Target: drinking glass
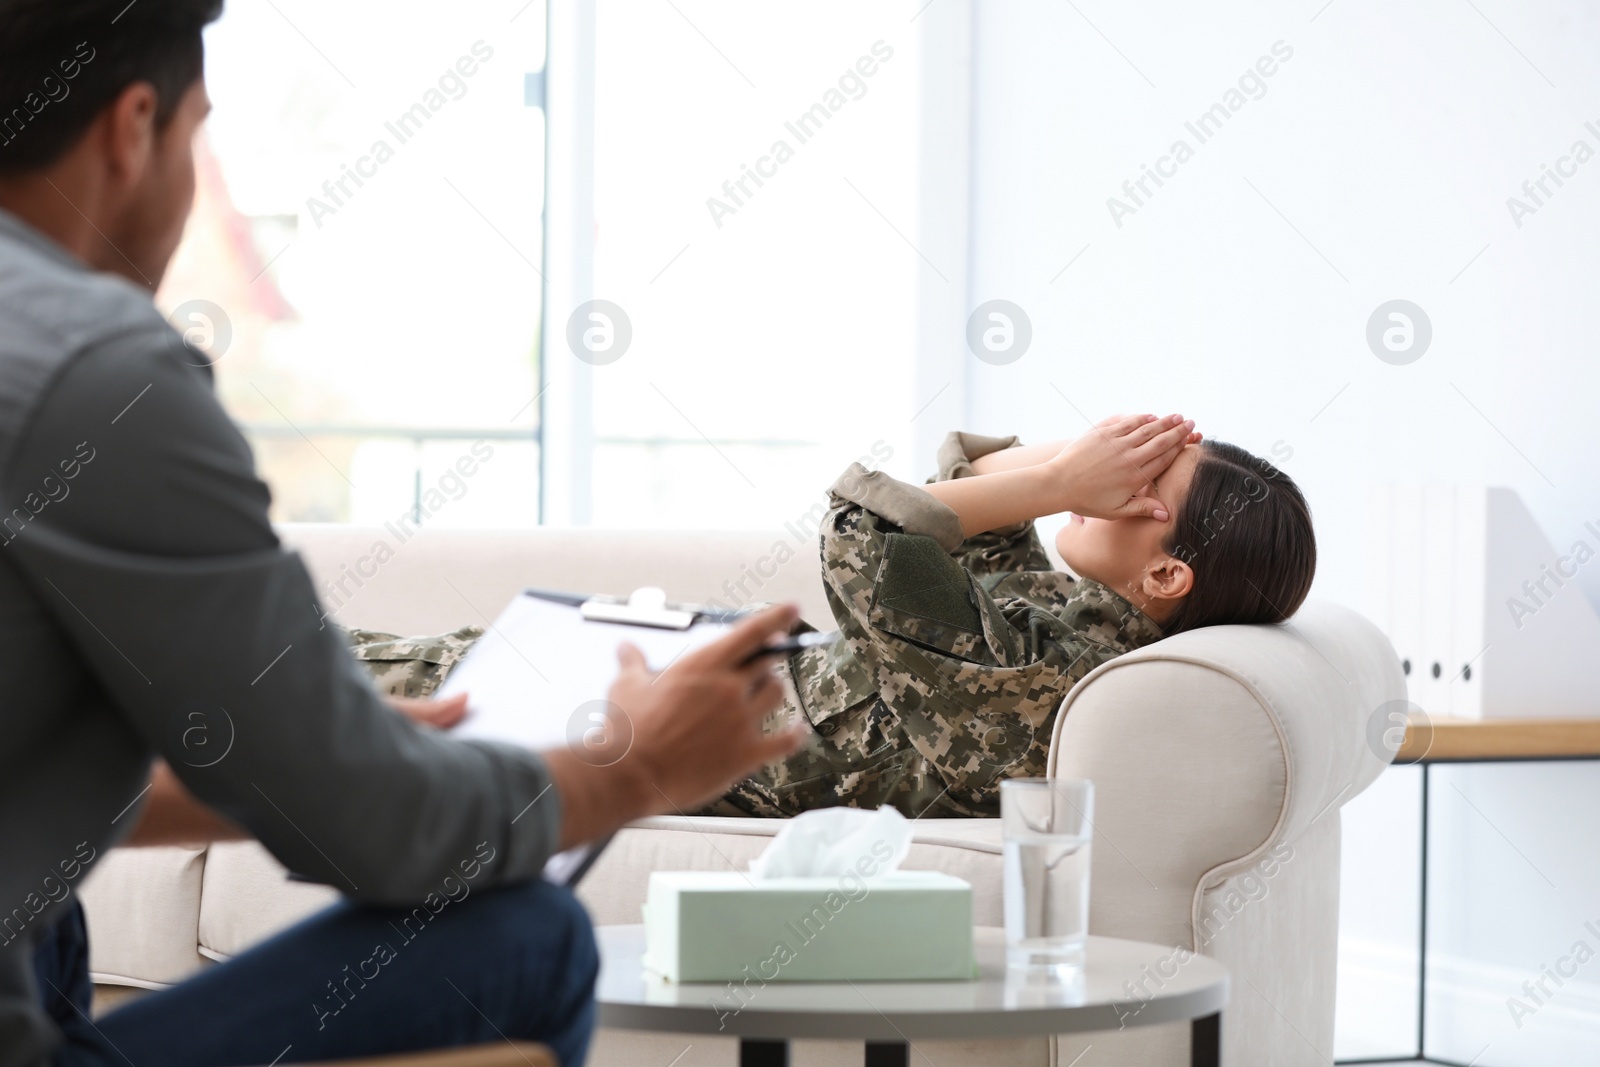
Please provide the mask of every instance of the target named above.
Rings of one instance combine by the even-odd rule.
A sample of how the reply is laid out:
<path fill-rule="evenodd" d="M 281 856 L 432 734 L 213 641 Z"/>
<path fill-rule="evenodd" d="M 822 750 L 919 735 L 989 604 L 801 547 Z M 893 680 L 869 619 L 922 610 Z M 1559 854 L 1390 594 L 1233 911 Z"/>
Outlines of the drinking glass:
<path fill-rule="evenodd" d="M 1094 786 L 1090 780 L 1058 779 L 1009 779 L 1000 783 L 1004 870 L 1004 911 L 1008 966 L 1051 976 L 1070 978 L 1082 967 L 1088 920 Z"/>

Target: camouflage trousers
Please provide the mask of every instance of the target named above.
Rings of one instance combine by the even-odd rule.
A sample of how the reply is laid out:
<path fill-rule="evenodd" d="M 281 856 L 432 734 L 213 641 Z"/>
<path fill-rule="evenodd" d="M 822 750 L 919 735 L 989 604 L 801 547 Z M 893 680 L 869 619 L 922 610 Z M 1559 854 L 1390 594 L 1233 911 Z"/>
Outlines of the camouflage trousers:
<path fill-rule="evenodd" d="M 897 714 L 876 696 L 813 725 L 802 748 L 783 760 L 765 767 L 732 787 L 723 797 L 694 814 L 711 816 L 777 818 L 792 817 L 805 811 L 836 806 L 864 808 L 894 807 L 907 817 L 987 817 L 999 815 L 999 773 L 984 781 L 972 781 L 957 795 L 947 785 L 937 766 L 914 747 L 898 723 Z M 784 708 L 772 717 L 771 728 L 808 720 L 785 663 L 778 668 L 786 693 Z"/>
<path fill-rule="evenodd" d="M 896 714 L 877 697 L 813 724 L 803 747 L 785 759 L 765 767 L 732 787 L 723 797 L 693 814 L 712 816 L 782 818 L 819 808 L 839 806 L 874 808 L 887 804 L 909 817 L 982 817 L 998 815 L 999 773 L 990 781 L 970 784 L 957 795 L 947 788 L 937 768 L 912 745 L 898 725 Z M 430 698 L 484 631 L 471 626 L 431 637 L 404 637 L 369 630 L 345 630 L 354 656 L 367 667 L 378 690 L 386 695 Z M 797 695 L 786 662 L 776 668 L 785 687 L 785 705 L 770 718 L 771 728 L 809 719 Z"/>
<path fill-rule="evenodd" d="M 341 627 L 356 659 L 366 667 L 376 688 L 386 696 L 430 698 L 445 679 L 449 672 L 466 654 L 484 631 L 482 627 L 468 626 L 449 633 L 426 637 L 402 637 L 389 633 Z"/>

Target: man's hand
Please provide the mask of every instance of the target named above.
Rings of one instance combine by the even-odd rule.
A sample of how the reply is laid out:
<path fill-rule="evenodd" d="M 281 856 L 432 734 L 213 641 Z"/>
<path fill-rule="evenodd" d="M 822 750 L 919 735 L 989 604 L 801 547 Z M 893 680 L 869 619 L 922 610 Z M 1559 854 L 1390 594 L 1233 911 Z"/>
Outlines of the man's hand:
<path fill-rule="evenodd" d="M 782 688 L 768 658 L 747 666 L 739 665 L 746 656 L 791 626 L 798 616 L 793 605 L 780 605 L 745 620 L 724 637 L 680 658 L 661 673 L 650 672 L 639 649 L 626 643 L 618 649 L 621 671 L 609 694 L 610 715 L 593 742 L 544 754 L 563 807 L 562 849 L 599 838 L 634 819 L 648 815 L 691 811 L 720 795 L 743 776 L 794 751 L 804 740 L 807 728 L 801 724 L 770 735 L 763 731 L 764 720 L 782 701 Z"/>
<path fill-rule="evenodd" d="M 1109 519 L 1140 516 L 1166 521 L 1169 516 L 1166 505 L 1153 495 L 1153 481 L 1170 466 L 1183 447 L 1197 439 L 1192 420 L 1185 421 L 1180 414 L 1160 418 L 1146 414 L 1108 418 L 1066 447 L 1047 466 L 1059 488 L 1061 508 L 1084 516 Z"/>
<path fill-rule="evenodd" d="M 793 726 L 770 735 L 763 732 L 763 721 L 782 701 L 782 688 L 769 659 L 763 658 L 745 667 L 740 664 L 774 634 L 786 631 L 795 619 L 794 609 L 779 607 L 744 622 L 723 639 L 687 655 L 660 674 L 650 671 L 640 650 L 629 643 L 618 648 L 622 671 L 609 693 L 610 701 L 625 712 L 633 722 L 633 752 L 641 772 L 660 795 L 650 806 L 661 812 L 691 811 L 721 795 L 728 787 L 759 767 L 787 756 L 805 740 L 805 728 Z"/>

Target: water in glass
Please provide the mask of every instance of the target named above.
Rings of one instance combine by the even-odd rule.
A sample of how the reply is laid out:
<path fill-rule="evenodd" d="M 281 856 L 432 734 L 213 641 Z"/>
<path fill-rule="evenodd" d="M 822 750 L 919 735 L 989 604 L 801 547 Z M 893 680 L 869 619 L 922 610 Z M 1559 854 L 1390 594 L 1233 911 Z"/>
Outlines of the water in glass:
<path fill-rule="evenodd" d="M 1053 970 L 1081 967 L 1087 933 L 1091 839 L 1086 835 L 1034 834 L 1007 839 L 1004 843 L 1004 907 L 1009 961 L 1012 966 Z"/>

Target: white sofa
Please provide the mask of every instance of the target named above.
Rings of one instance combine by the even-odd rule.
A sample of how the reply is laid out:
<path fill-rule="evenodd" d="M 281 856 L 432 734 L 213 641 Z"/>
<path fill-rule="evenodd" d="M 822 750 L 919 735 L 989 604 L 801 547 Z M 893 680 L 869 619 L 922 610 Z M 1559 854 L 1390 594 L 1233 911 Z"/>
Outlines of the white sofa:
<path fill-rule="evenodd" d="M 1106 664 L 1073 689 L 1053 740 L 1053 773 L 1094 779 L 1098 792 L 1091 904 L 1091 931 L 1198 949 L 1232 968 L 1232 998 L 1224 1017 L 1224 1062 L 1237 1067 L 1285 1067 L 1331 1063 L 1339 877 L 1339 807 L 1371 783 L 1385 765 L 1366 742 L 1366 723 L 1377 707 L 1404 696 L 1403 674 L 1390 645 L 1368 621 L 1345 609 L 1313 602 L 1287 626 L 1214 628 L 1181 635 Z M 798 531 L 704 532 L 539 529 L 523 531 L 423 531 L 402 543 L 388 530 L 295 525 L 281 531 L 322 581 L 350 573 L 336 618 L 348 624 L 411 634 L 436 632 L 491 618 L 525 584 L 613 592 L 656 583 L 677 599 L 798 600 L 806 618 L 828 626 L 813 544 Z M 254 843 L 201 849 L 120 849 L 107 856 L 84 885 L 96 982 L 108 1002 L 122 989 L 157 988 L 238 951 L 335 898 L 332 889 L 288 882 L 276 862 Z M 581 895 L 599 924 L 637 922 L 648 870 L 719 869 L 748 862 L 777 830 L 774 821 L 660 818 L 622 833 L 583 883 Z M 938 1065 L 1066 1067 L 1091 1043 L 1095 1065 L 1176 1065 L 1188 1062 L 1188 1026 L 1171 1025 L 1080 1037 L 918 1045 Z M 907 866 L 948 871 L 972 882 L 976 923 L 1001 925 L 1000 842 L 995 820 L 921 820 Z M 737 1058 L 733 1040 L 600 1032 L 590 1061 L 595 1064 L 727 1065 Z M 797 1043 L 795 1065 L 860 1064 L 860 1046 Z M 360 564 L 381 540 L 394 552 L 383 565 Z"/>

